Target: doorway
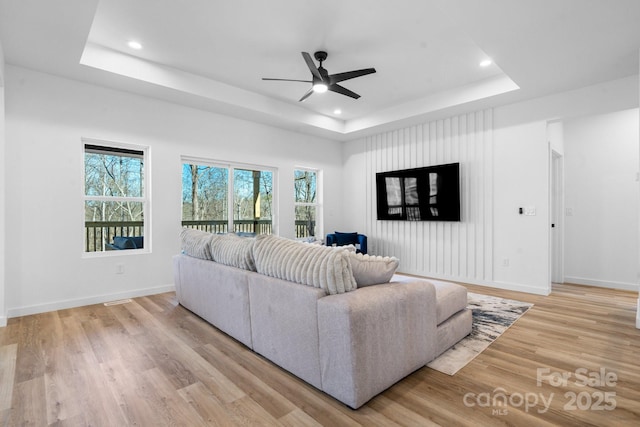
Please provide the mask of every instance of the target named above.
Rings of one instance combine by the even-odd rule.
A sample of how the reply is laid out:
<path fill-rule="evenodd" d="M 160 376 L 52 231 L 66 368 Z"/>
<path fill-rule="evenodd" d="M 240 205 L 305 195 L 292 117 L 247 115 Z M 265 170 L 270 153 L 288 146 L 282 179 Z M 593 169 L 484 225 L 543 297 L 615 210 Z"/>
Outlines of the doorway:
<path fill-rule="evenodd" d="M 551 256 L 551 283 L 564 283 L 564 185 L 563 162 L 563 156 L 555 150 L 551 150 L 551 175 L 550 179 L 551 191 L 551 198 L 550 202 L 551 212 L 550 236 Z"/>

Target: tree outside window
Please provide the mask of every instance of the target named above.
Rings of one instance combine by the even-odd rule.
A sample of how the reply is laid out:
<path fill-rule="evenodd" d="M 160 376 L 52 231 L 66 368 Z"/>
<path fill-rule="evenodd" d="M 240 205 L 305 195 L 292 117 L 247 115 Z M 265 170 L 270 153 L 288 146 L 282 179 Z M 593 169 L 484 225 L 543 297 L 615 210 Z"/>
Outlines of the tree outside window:
<path fill-rule="evenodd" d="M 233 219 L 235 232 L 239 232 L 261 234 L 271 234 L 272 230 L 273 180 L 273 175 L 272 171 L 239 169 L 234 169 L 234 198 L 233 202 L 234 212 Z"/>
<path fill-rule="evenodd" d="M 183 191 L 182 200 L 182 225 L 214 233 L 225 233 L 230 231 L 252 235 L 263 234 L 271 234 L 273 230 L 273 171 L 256 168 L 245 168 L 229 166 L 199 164 L 195 162 L 184 162 L 182 174 Z"/>
<path fill-rule="evenodd" d="M 317 228 L 318 205 L 317 198 L 317 171 L 302 169 L 295 169 L 294 174 L 295 232 L 297 238 L 308 238 L 316 236 Z"/>
<path fill-rule="evenodd" d="M 227 232 L 228 212 L 228 183 L 229 177 L 228 168 L 204 165 L 184 163 L 182 174 L 182 224 L 211 232 Z"/>

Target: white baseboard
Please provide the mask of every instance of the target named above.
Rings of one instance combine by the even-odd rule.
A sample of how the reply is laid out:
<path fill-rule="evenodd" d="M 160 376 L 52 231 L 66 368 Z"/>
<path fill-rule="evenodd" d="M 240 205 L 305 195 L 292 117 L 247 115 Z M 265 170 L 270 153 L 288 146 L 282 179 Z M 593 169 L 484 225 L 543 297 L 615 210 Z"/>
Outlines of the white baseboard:
<path fill-rule="evenodd" d="M 7 317 L 3 316 L 0 316 L 0 327 L 6 327 L 7 325 Z"/>
<path fill-rule="evenodd" d="M 637 283 L 618 282 L 612 281 L 604 281 L 602 280 L 579 277 L 566 276 L 564 279 L 565 283 L 577 284 L 582 285 L 595 286 L 604 288 L 624 290 L 634 291 L 638 291 L 639 287 Z"/>
<path fill-rule="evenodd" d="M 494 287 L 495 288 L 514 291 L 521 292 L 538 295 L 547 296 L 550 294 L 550 290 L 532 286 L 508 282 L 496 281 L 484 286 Z"/>
<path fill-rule="evenodd" d="M 547 289 L 526 285 L 514 283 L 495 281 L 490 281 L 478 280 L 467 278 L 446 276 L 442 275 L 432 275 L 427 273 L 407 271 L 405 274 L 407 274 L 425 277 L 446 281 L 463 283 L 500 289 L 526 293 L 547 296 L 551 292 Z M 398 272 L 398 274 L 403 274 L 402 272 Z"/>
<path fill-rule="evenodd" d="M 142 297 L 161 293 L 175 291 L 175 285 L 168 285 L 134 290 L 110 294 L 106 294 L 81 298 L 27 306 L 11 308 L 7 309 L 7 318 L 17 317 L 48 312 L 53 311 L 72 308 L 130 298 Z"/>

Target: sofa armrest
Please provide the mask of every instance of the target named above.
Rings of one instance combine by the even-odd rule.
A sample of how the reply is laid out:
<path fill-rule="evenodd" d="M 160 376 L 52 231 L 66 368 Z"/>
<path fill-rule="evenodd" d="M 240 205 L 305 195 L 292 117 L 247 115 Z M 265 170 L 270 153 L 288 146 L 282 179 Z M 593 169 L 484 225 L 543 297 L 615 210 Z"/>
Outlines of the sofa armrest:
<path fill-rule="evenodd" d="M 434 285 L 424 280 L 414 280 L 401 283 L 395 282 L 362 288 L 352 292 L 324 297 L 318 301 L 318 319 L 322 389 L 329 394 L 353 408 L 357 408 L 379 393 L 432 360 L 435 355 L 437 342 L 436 321 L 436 298 Z"/>

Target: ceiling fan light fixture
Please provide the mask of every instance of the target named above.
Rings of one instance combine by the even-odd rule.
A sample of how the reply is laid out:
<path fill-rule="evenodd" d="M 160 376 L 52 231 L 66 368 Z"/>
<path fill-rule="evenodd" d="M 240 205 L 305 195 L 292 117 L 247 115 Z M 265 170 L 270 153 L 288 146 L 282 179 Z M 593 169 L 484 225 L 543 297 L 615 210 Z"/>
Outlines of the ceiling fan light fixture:
<path fill-rule="evenodd" d="M 131 49 L 137 50 L 141 50 L 142 48 L 142 44 L 139 42 L 134 40 L 130 40 L 127 44 Z"/>
<path fill-rule="evenodd" d="M 323 93 L 327 92 L 328 88 L 328 87 L 325 83 L 321 82 L 320 82 L 313 84 L 313 91 L 317 93 Z"/>

